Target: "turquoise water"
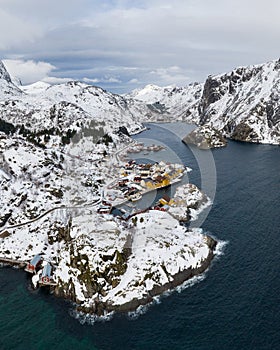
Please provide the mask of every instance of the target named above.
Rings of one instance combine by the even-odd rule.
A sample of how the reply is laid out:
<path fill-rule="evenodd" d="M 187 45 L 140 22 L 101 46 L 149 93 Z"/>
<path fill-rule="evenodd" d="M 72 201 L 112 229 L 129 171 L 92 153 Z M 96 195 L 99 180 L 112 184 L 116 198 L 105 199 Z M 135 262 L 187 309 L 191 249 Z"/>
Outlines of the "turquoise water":
<path fill-rule="evenodd" d="M 221 240 L 228 242 L 222 256 L 215 260 L 203 280 L 179 293 L 175 292 L 171 296 L 162 298 L 160 303 L 150 307 L 147 312 L 136 319 L 132 320 L 126 315 L 118 315 L 108 322 L 98 322 L 93 325 L 81 324 L 70 315 L 71 305 L 50 295 L 43 291 L 33 291 L 29 289 L 29 278 L 21 271 L 10 268 L 0 268 L 0 349 L 99 349 L 183 349 L 279 349 L 280 339 L 280 271 L 279 267 L 280 247 L 280 147 L 265 145 L 254 145 L 234 142 L 230 142 L 227 148 L 213 151 L 217 174 L 217 190 L 212 210 L 203 224 L 203 228 Z M 165 143 L 179 155 L 183 162 L 194 169 L 189 176 L 191 181 L 200 186 L 201 179 L 196 160 L 191 151 L 172 134 L 158 126 L 151 126 L 150 130 L 135 137 L 164 138 Z"/>

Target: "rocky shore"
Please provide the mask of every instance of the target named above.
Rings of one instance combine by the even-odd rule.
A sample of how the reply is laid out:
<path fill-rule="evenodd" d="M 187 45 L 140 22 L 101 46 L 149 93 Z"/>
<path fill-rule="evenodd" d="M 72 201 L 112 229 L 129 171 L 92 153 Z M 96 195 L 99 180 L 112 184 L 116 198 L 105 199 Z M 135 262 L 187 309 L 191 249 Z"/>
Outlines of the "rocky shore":
<path fill-rule="evenodd" d="M 188 280 L 205 272 L 209 267 L 215 255 L 215 249 L 217 245 L 217 241 L 211 237 L 207 235 L 207 244 L 209 248 L 209 253 L 207 257 L 201 262 L 200 266 L 193 268 L 188 268 L 184 270 L 177 273 L 171 277 L 171 281 L 162 285 L 156 285 L 150 290 L 140 299 L 136 298 L 128 302 L 123 304 L 115 305 L 111 303 L 108 303 L 97 300 L 90 306 L 77 305 L 76 308 L 77 311 L 87 314 L 93 314 L 99 316 L 103 316 L 108 313 L 115 312 L 122 313 L 126 313 L 135 311 L 138 307 L 146 305 L 152 303 L 154 297 L 161 295 L 165 292 L 174 290 L 177 287 L 181 285 Z M 55 288 L 55 294 L 60 297 L 62 296 Z M 65 297 L 64 293 L 62 297 Z M 76 302 L 75 298 L 73 301 Z"/>
<path fill-rule="evenodd" d="M 154 297 L 161 295 L 165 292 L 174 289 L 178 286 L 182 285 L 186 281 L 205 272 L 209 267 L 214 257 L 214 253 L 217 242 L 209 236 L 207 238 L 207 243 L 210 250 L 208 255 L 206 259 L 201 262 L 201 265 L 195 268 L 189 268 L 179 272 L 172 276 L 172 281 L 169 282 L 163 285 L 158 285 L 153 287 L 153 289 L 149 291 L 147 296 L 139 300 L 135 299 L 125 304 L 119 305 L 108 305 L 108 311 L 126 312 L 135 311 L 139 306 L 148 304 L 152 302 Z"/>

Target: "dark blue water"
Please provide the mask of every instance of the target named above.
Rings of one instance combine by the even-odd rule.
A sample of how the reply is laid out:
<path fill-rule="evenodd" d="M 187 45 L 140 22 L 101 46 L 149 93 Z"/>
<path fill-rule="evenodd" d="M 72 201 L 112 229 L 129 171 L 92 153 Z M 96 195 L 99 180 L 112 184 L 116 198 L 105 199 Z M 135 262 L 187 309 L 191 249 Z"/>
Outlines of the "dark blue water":
<path fill-rule="evenodd" d="M 217 173 L 217 190 L 212 210 L 203 224 L 203 228 L 213 234 L 219 239 L 228 242 L 223 255 L 213 263 L 204 280 L 181 292 L 162 299 L 160 304 L 151 306 L 147 312 L 134 321 L 125 316 L 117 316 L 108 322 L 100 322 L 93 325 L 82 325 L 69 315 L 69 305 L 41 291 L 29 292 L 28 287 L 28 280 L 23 272 L 12 269 L 0 269 L 0 349 L 80 349 L 185 349 L 280 349 L 280 271 L 279 267 L 280 249 L 280 147 L 230 142 L 227 148 L 213 151 Z M 199 184 L 201 180 L 200 174 L 195 167 L 196 161 L 189 149 L 171 134 L 157 126 L 154 126 L 144 134 L 151 138 L 159 137 L 179 154 L 181 159 L 194 169 L 190 176 L 192 181 Z"/>

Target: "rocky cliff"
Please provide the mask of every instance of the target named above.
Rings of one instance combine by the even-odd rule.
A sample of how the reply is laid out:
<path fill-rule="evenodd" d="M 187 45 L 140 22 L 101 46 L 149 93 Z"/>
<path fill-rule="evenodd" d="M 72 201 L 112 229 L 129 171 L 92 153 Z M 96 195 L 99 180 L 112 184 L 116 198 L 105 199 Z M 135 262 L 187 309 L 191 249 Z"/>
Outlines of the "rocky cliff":
<path fill-rule="evenodd" d="M 209 76 L 203 84 L 193 84 L 183 88 L 168 87 L 162 88 L 149 85 L 142 90 L 135 91 L 130 95 L 135 99 L 148 103 L 153 106 L 160 106 L 162 111 L 168 114 L 161 119 L 170 120 L 170 116 L 175 120 L 181 120 L 194 123 L 205 128 L 197 130 L 195 137 L 208 129 L 207 135 L 216 134 L 215 130 L 225 137 L 241 141 L 275 144 L 280 145 L 280 60 L 254 66 L 236 68 L 231 72 L 215 76 Z"/>
<path fill-rule="evenodd" d="M 280 144 L 280 60 L 261 65 L 255 66 L 238 68 L 229 73 L 213 77 L 209 76 L 204 85 L 203 94 L 198 106 L 199 117 L 199 124 L 201 125 L 213 127 L 220 131 L 226 136 L 233 139 L 242 141 L 277 144 Z"/>

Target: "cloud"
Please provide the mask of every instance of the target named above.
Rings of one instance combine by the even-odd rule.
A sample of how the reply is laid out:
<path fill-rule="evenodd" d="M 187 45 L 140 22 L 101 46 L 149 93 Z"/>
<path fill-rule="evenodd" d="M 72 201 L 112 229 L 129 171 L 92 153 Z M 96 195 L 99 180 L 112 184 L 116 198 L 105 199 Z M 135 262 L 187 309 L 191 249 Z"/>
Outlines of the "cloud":
<path fill-rule="evenodd" d="M 174 84 L 174 82 L 179 85 L 183 84 L 184 85 L 189 80 L 188 75 L 186 71 L 177 66 L 170 66 L 172 67 L 162 68 L 158 68 L 150 72 L 150 73 L 152 77 L 156 77 L 156 80 L 166 84 Z"/>
<path fill-rule="evenodd" d="M 85 83 L 94 84 L 100 83 L 100 79 L 94 78 L 90 79 L 90 78 L 83 77 L 85 78 L 82 79 Z"/>
<path fill-rule="evenodd" d="M 46 62 L 35 62 L 31 60 L 26 61 L 20 60 L 14 60 L 8 59 L 3 61 L 8 71 L 11 75 L 20 79 L 23 85 L 33 83 L 40 80 L 46 79 L 49 73 L 53 71 L 56 67 Z"/>
<path fill-rule="evenodd" d="M 88 78 L 84 77 L 82 80 L 87 83 L 91 84 L 94 83 L 94 84 L 99 83 L 119 83 L 123 82 L 119 79 L 115 77 L 111 76 L 111 77 L 107 75 L 107 76 L 100 78 Z"/>
<path fill-rule="evenodd" d="M 0 50 L 14 49 L 15 48 L 20 47 L 25 43 L 30 43 L 34 40 L 42 35 L 42 33 L 39 26 L 33 23 L 27 22 L 21 19 L 14 15 L 7 12 L 0 8 Z"/>
<path fill-rule="evenodd" d="M 138 84 L 139 82 L 140 81 L 136 78 L 132 78 L 134 79 L 130 79 L 128 82 L 128 84 Z"/>
<path fill-rule="evenodd" d="M 60 84 L 68 82 L 73 80 L 73 78 L 62 78 L 50 76 L 48 76 L 42 79 L 41 80 L 46 83 L 48 83 L 52 85 L 56 84 Z"/>
<path fill-rule="evenodd" d="M 233 1 L 213 0 L 174 0 L 172 2 L 165 0 L 106 0 L 101 2 L 96 0 L 63 0 L 57 1 L 47 0 L 1 0 L 0 19 L 0 52 L 5 59 L 19 59 L 25 61 L 48 62 L 57 69 L 46 74 L 60 78 L 71 77 L 78 80 L 88 79 L 88 83 L 97 83 L 108 89 L 130 89 L 133 84 L 137 85 L 151 83 L 162 85 L 176 84 L 185 85 L 192 81 L 202 81 L 207 75 L 232 70 L 235 66 L 259 63 L 278 58 L 279 52 L 277 44 L 280 34 L 278 15 L 280 11 L 280 2 L 276 0 L 266 0 L 265 5 L 259 0 L 237 0 Z M 11 30 L 7 23 L 13 23 Z M 177 70 L 171 67 L 180 67 Z"/>

